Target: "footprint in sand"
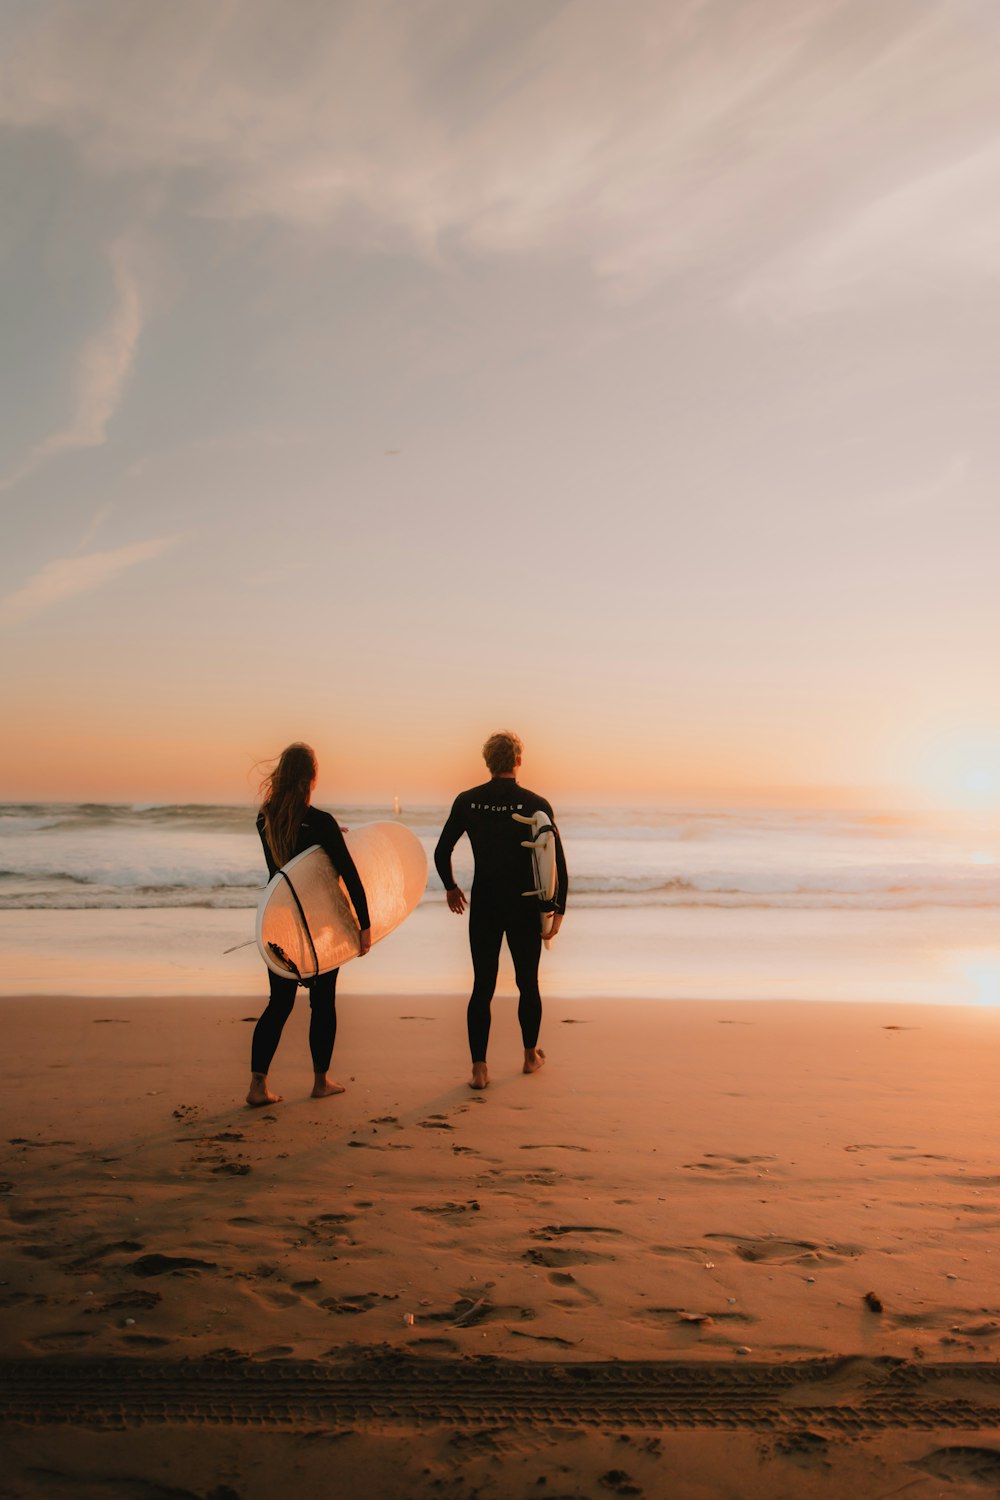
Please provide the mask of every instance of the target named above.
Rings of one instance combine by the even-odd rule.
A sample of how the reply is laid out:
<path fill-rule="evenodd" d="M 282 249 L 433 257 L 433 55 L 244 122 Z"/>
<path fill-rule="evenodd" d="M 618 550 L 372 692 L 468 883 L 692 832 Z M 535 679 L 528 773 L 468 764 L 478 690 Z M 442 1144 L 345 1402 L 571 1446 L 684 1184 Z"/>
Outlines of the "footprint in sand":
<path fill-rule="evenodd" d="M 255 1293 L 257 1300 L 269 1306 L 280 1309 L 287 1309 L 301 1304 L 304 1299 L 292 1291 L 283 1291 L 276 1289 L 264 1288 Z"/>
<path fill-rule="evenodd" d="M 555 1149 L 572 1151 L 577 1152 L 589 1153 L 590 1148 L 576 1144 L 556 1143 L 548 1144 L 533 1144 L 523 1145 L 518 1149 L 525 1150 L 542 1150 Z"/>
<path fill-rule="evenodd" d="M 895 1145 L 891 1143 L 857 1143 L 846 1145 L 843 1149 L 849 1153 L 855 1153 L 865 1151 L 895 1150 L 911 1152 L 916 1150 L 916 1146 L 908 1145 Z"/>
<path fill-rule="evenodd" d="M 514 1336 L 529 1339 L 535 1342 L 549 1344 L 564 1348 L 576 1347 L 581 1341 L 577 1340 L 570 1340 L 557 1335 L 536 1334 L 517 1328 L 511 1328 L 507 1331 Z"/>
<path fill-rule="evenodd" d="M 825 1244 L 808 1240 L 788 1240 L 775 1237 L 760 1237 L 744 1236 L 722 1233 L 712 1233 L 705 1236 L 708 1240 L 728 1241 L 737 1255 L 746 1262 L 786 1262 L 805 1263 L 822 1262 L 834 1264 L 861 1256 L 864 1251 L 859 1247 L 840 1244 Z"/>
<path fill-rule="evenodd" d="M 615 1494 L 623 1496 L 641 1496 L 643 1492 L 641 1486 L 633 1483 L 628 1473 L 622 1470 L 614 1469 L 608 1471 L 600 1477 L 599 1482 L 601 1486 Z"/>
<path fill-rule="evenodd" d="M 556 1239 L 566 1235 L 583 1234 L 602 1234 L 620 1236 L 623 1232 L 615 1228 L 585 1225 L 547 1225 L 529 1231 L 530 1236 L 535 1239 L 548 1240 Z"/>
<path fill-rule="evenodd" d="M 60 1350 L 70 1350 L 81 1346 L 96 1336 L 95 1332 L 89 1331 L 67 1330 L 40 1335 L 29 1341 L 29 1345 L 43 1351 Z"/>
<path fill-rule="evenodd" d="M 85 1272 L 109 1256 L 121 1254 L 133 1254 L 146 1248 L 143 1242 L 127 1239 L 95 1246 L 73 1261 L 68 1268 L 71 1272 Z"/>
<path fill-rule="evenodd" d="M 308 1221 L 308 1228 L 316 1230 L 325 1230 L 334 1225 L 341 1225 L 351 1222 L 356 1218 L 355 1214 L 344 1212 L 327 1212 L 319 1215 Z M 370 1203 L 358 1206 L 370 1207 Z"/>
<path fill-rule="evenodd" d="M 116 1311 L 126 1309 L 130 1311 L 138 1310 L 149 1311 L 162 1301 L 162 1294 L 153 1290 L 136 1290 L 118 1294 L 106 1300 L 97 1311 L 105 1312 Z"/>
<path fill-rule="evenodd" d="M 12 1208 L 10 1212 L 10 1218 L 12 1222 L 23 1225 L 30 1225 L 35 1223 L 64 1217 L 63 1211 L 56 1209 L 43 1209 L 39 1208 L 18 1210 Z"/>
<path fill-rule="evenodd" d="M 45 1140 L 16 1137 L 9 1139 L 8 1144 L 24 1149 L 29 1148 L 40 1148 L 60 1146 L 73 1146 L 77 1142 L 70 1140 Z"/>
<path fill-rule="evenodd" d="M 955 1445 L 934 1450 L 923 1458 L 912 1462 L 912 1466 L 949 1481 L 969 1481 L 993 1488 L 1000 1487 L 1000 1450 L 986 1447 Z"/>
<path fill-rule="evenodd" d="M 572 1273 L 564 1271 L 551 1271 L 547 1279 L 552 1286 L 559 1288 L 570 1294 L 562 1297 L 553 1297 L 552 1301 L 554 1305 L 570 1308 L 590 1304 L 600 1304 L 600 1297 L 578 1282 Z"/>
<path fill-rule="evenodd" d="M 218 1269 L 217 1263 L 186 1256 L 171 1256 L 154 1253 L 140 1257 L 129 1268 L 135 1275 L 147 1278 L 174 1272 L 181 1272 L 189 1270 Z"/>
<path fill-rule="evenodd" d="M 328 1312 L 339 1315 L 358 1315 L 369 1311 L 381 1303 L 398 1300 L 398 1294 L 380 1294 L 376 1292 L 368 1292 L 324 1299 L 317 1304 Z"/>
<path fill-rule="evenodd" d="M 776 1157 L 772 1155 L 742 1155 L 727 1153 L 706 1152 L 705 1155 L 706 1159 L 745 1165 L 756 1164 L 776 1161 Z"/>
<path fill-rule="evenodd" d="M 723 1311 L 692 1311 L 686 1308 L 668 1307 L 650 1307 L 637 1310 L 640 1320 L 668 1326 L 678 1325 L 689 1327 L 694 1331 L 706 1325 L 710 1326 L 716 1323 L 727 1323 L 750 1324 L 756 1322 L 755 1318 L 743 1312 L 727 1309 Z"/>
<path fill-rule="evenodd" d="M 480 1203 L 474 1199 L 466 1202 L 448 1202 L 430 1205 L 415 1205 L 411 1210 L 415 1212 L 435 1216 L 460 1217 L 471 1212 L 480 1212 Z"/>
<path fill-rule="evenodd" d="M 594 1251 L 555 1248 L 549 1249 L 530 1248 L 521 1257 L 530 1264 L 551 1268 L 585 1264 L 606 1263 L 617 1261 L 615 1256 Z"/>
<path fill-rule="evenodd" d="M 425 1311 L 419 1316 L 422 1323 L 442 1323 L 454 1328 L 470 1328 L 482 1323 L 516 1319 L 520 1321 L 531 1321 L 537 1316 L 534 1310 L 522 1307 L 494 1304 L 485 1291 L 474 1294 L 462 1295 L 449 1307 L 435 1312 Z"/>
<path fill-rule="evenodd" d="M 770 1173 L 770 1167 L 764 1164 L 776 1162 L 776 1158 L 772 1156 L 743 1156 L 726 1153 L 706 1153 L 705 1158 L 699 1161 L 686 1163 L 682 1165 L 683 1170 L 713 1174 L 717 1176 L 725 1175 L 731 1182 L 750 1182 Z M 752 1173 L 745 1171 L 745 1167 L 755 1169 Z"/>

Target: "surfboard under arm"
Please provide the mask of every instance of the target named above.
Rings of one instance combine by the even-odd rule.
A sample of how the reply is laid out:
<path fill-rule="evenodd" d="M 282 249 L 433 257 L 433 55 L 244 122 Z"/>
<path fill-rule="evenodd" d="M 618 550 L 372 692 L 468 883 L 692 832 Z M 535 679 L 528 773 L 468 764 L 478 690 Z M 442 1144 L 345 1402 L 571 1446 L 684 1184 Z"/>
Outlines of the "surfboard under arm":
<path fill-rule="evenodd" d="M 535 888 L 522 893 L 525 897 L 538 899 L 542 937 L 548 942 L 557 908 L 556 901 L 557 886 L 556 841 L 557 832 L 555 826 L 545 813 L 539 811 L 532 815 L 512 814 L 514 820 L 527 825 L 532 829 L 533 838 L 522 841 L 522 847 L 531 850 Z"/>

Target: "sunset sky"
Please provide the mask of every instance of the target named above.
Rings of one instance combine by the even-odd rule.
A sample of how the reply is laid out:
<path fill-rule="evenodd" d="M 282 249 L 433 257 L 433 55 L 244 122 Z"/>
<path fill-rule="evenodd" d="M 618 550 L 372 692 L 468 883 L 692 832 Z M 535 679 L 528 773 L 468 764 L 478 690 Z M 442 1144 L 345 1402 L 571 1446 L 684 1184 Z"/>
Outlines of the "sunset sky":
<path fill-rule="evenodd" d="M 0 641 L 5 673 L 0 798 L 240 800 L 255 783 L 251 766 L 296 737 L 317 745 L 327 799 L 440 799 L 479 776 L 478 745 L 492 728 L 515 727 L 528 744 L 523 778 L 562 800 L 997 800 L 1000 796 L 1000 419 L 1000 10 L 994 0 L 625 0 L 330 0 L 8 0 L 0 13 L 0 176 L 4 301 L 0 419 Z"/>

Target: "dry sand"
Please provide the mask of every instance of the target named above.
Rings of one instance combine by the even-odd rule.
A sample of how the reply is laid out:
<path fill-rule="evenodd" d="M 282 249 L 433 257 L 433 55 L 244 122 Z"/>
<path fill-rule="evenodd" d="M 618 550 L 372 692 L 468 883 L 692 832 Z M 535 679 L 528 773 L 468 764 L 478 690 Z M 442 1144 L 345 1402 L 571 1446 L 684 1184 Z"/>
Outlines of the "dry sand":
<path fill-rule="evenodd" d="M 983 1495 L 1000 1489 L 1000 1204 L 996 1087 L 1000 1016 L 992 1010 L 896 1006 L 636 1001 L 548 1002 L 542 1039 L 550 1064 L 525 1078 L 511 1000 L 495 1002 L 488 1091 L 468 1090 L 462 1001 L 352 998 L 345 982 L 333 1075 L 349 1086 L 343 1097 L 311 1101 L 304 1002 L 289 1023 L 270 1078 L 286 1102 L 259 1112 L 244 1107 L 252 1007 L 242 1000 L 3 999 L 2 1286 L 6 1471 L 0 1493 L 86 1500 L 245 1500 L 304 1488 L 345 1496 L 884 1496 Z"/>

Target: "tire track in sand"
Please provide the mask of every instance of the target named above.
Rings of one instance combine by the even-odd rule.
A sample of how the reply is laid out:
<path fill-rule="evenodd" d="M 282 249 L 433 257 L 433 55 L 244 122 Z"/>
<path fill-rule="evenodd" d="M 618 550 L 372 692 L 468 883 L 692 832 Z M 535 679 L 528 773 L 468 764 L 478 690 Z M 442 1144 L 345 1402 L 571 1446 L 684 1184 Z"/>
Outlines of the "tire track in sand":
<path fill-rule="evenodd" d="M 415 1357 L 378 1350 L 329 1361 L 213 1359 L 170 1361 L 115 1359 L 96 1361 L 19 1360 L 0 1363 L 0 1423 L 7 1425 L 69 1425 L 96 1430 L 129 1428 L 144 1425 L 244 1426 L 261 1429 L 396 1425 L 495 1428 L 514 1425 L 574 1430 L 612 1426 L 666 1429 L 728 1428 L 780 1432 L 802 1430 L 856 1434 L 898 1429 L 1000 1429 L 1000 1365 L 981 1363 L 918 1365 L 888 1358 L 852 1357 L 738 1366 L 676 1362 L 533 1362 Z"/>

